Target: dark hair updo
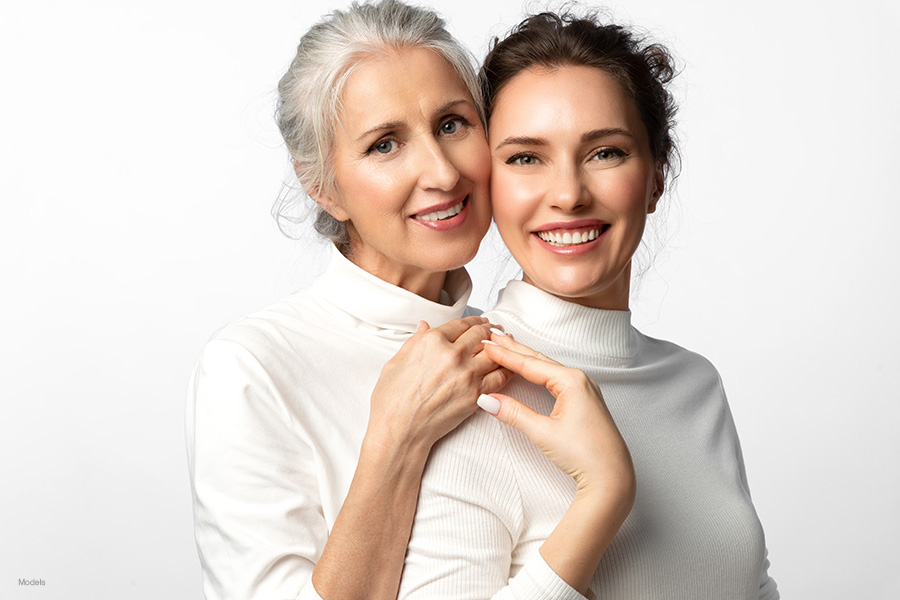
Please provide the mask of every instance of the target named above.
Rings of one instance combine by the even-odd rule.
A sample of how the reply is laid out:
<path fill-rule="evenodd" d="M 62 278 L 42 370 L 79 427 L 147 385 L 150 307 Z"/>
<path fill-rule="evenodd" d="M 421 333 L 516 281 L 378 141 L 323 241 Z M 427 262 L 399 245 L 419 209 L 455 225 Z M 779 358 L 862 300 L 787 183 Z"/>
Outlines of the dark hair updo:
<path fill-rule="evenodd" d="M 557 68 L 567 66 L 586 66 L 601 69 L 615 79 L 634 103 L 647 131 L 652 154 L 668 177 L 673 167 L 677 168 L 678 154 L 674 133 L 676 104 L 667 86 L 677 74 L 669 51 L 662 45 L 645 41 L 626 28 L 613 24 L 601 24 L 594 13 L 581 18 L 567 12 L 560 15 L 546 12 L 526 18 L 502 41 L 496 39 L 482 66 L 480 77 L 488 118 L 492 112 L 497 95 L 510 80 L 521 72 L 533 67 Z"/>

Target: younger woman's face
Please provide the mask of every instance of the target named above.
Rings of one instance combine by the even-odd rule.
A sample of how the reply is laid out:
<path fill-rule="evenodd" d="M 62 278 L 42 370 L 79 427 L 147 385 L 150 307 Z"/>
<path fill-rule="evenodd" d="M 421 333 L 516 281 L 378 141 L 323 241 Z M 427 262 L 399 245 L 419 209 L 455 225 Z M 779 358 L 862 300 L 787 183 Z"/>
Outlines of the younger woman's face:
<path fill-rule="evenodd" d="M 489 141 L 492 158 L 491 192 L 495 222 L 508 248 L 524 271 L 524 280 L 558 297 L 591 307 L 619 310 L 628 309 L 631 259 L 641 239 L 648 213 L 653 212 L 664 187 L 664 176 L 651 154 L 647 134 L 636 107 L 616 81 L 599 68 L 568 66 L 555 69 L 539 68 L 525 70 L 507 82 L 496 98 L 489 125 Z"/>
<path fill-rule="evenodd" d="M 438 299 L 446 271 L 461 266 L 473 258 L 490 223 L 489 181 L 490 159 L 486 139 L 473 99 L 450 64 L 432 50 L 416 48 L 392 51 L 368 58 L 349 75 L 342 96 L 343 108 L 336 131 L 333 160 L 337 189 L 318 198 L 321 204 L 339 220 L 347 222 L 351 240 L 351 260 L 369 272 L 389 282 L 429 298 Z"/>

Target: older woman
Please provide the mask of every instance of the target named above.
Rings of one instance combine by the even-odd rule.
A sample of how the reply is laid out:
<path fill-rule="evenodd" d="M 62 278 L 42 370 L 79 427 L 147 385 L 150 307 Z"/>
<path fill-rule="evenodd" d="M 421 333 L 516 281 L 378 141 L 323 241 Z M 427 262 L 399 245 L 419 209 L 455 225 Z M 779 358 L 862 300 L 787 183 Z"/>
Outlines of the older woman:
<path fill-rule="evenodd" d="M 401 598 L 525 598 L 516 581 L 523 569 L 545 564 L 568 585 L 557 588 L 554 598 L 577 600 L 586 596 L 612 600 L 679 598 L 703 600 L 779 598 L 769 575 L 763 531 L 750 498 L 738 439 L 718 373 L 706 359 L 674 344 L 644 336 L 631 326 L 629 307 L 631 262 L 648 218 L 661 200 L 675 149 L 671 130 L 675 107 L 666 87 L 674 72 L 666 49 L 644 42 L 624 28 L 570 15 L 541 14 L 527 19 L 489 53 L 482 70 L 489 120 L 494 218 L 501 235 L 524 272 L 523 280 L 510 282 L 489 317 L 514 337 L 495 333 L 485 349 L 491 358 L 519 375 L 503 391 L 478 399 L 485 411 L 472 418 L 435 446 L 421 489 L 432 501 L 421 505 L 413 528 Z M 453 474 L 465 485 L 447 486 L 452 477 L 431 478 L 432 471 Z M 634 464 L 632 473 L 620 447 L 620 431 Z M 437 536 L 444 541 L 439 549 L 428 543 Z M 609 427 L 607 406 L 619 430 Z M 466 553 L 450 553 L 444 548 L 467 548 Z M 626 493 L 636 479 L 636 494 Z"/>
<path fill-rule="evenodd" d="M 498 390 L 509 376 L 481 351 L 490 326 L 465 307 L 472 285 L 462 266 L 474 256 L 491 220 L 488 195 L 490 159 L 482 123 L 480 95 L 468 53 L 450 37 L 435 13 L 390 0 L 335 12 L 304 34 L 290 68 L 279 83 L 279 123 L 303 190 L 318 204 L 317 228 L 335 242 L 329 268 L 309 288 L 225 327 L 202 349 L 189 389 L 186 428 L 197 540 L 206 598 L 395 598 L 425 462 L 433 444 L 473 412 L 479 393 Z"/>

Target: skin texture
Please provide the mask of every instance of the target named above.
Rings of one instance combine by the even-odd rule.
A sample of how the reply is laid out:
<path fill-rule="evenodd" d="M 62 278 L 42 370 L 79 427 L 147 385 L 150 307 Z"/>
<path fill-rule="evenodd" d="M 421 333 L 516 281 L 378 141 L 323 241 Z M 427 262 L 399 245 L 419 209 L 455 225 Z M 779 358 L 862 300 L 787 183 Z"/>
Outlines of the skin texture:
<path fill-rule="evenodd" d="M 366 57 L 349 76 L 342 99 L 344 108 L 337 130 L 334 158 L 337 187 L 316 200 L 337 219 L 347 222 L 351 238 L 350 261 L 387 282 L 437 301 L 448 270 L 460 267 L 474 256 L 490 222 L 488 146 L 472 99 L 448 63 L 428 49 L 386 49 L 380 54 Z M 432 329 L 425 322 L 385 366 L 371 397 L 371 414 L 353 481 L 311 578 L 318 594 L 327 600 L 396 598 L 425 463 L 433 444 L 475 411 L 478 394 L 500 390 L 511 375 L 488 357 L 480 343 L 490 335 L 490 324 L 480 317 L 468 317 Z M 444 222 L 424 224 L 413 217 L 458 204 L 465 197 L 465 210 Z"/>
<path fill-rule="evenodd" d="M 631 259 L 641 240 L 647 214 L 653 211 L 664 188 L 664 175 L 651 155 L 646 130 L 634 105 L 614 79 L 596 67 L 569 66 L 552 70 L 544 68 L 527 69 L 509 81 L 499 93 L 488 129 L 492 155 L 492 195 L 495 221 L 501 235 L 525 273 L 523 280 L 563 299 L 592 307 L 620 310 L 627 310 Z M 602 236 L 586 248 L 557 248 L 540 240 L 535 232 L 548 229 L 572 230 L 565 225 L 578 222 L 590 224 L 582 228 L 602 230 Z"/>
<path fill-rule="evenodd" d="M 438 300 L 445 272 L 472 260 L 489 225 L 491 216 L 489 198 L 490 155 L 474 102 L 450 64 L 429 49 L 390 49 L 368 58 L 356 67 L 347 81 L 343 96 L 344 108 L 336 134 L 334 158 L 337 188 L 317 199 L 336 219 L 347 222 L 351 238 L 351 260 L 364 269 L 393 284 L 433 300 Z M 445 222 L 454 228 L 440 231 L 412 218 L 465 200 L 467 206 L 461 214 Z"/>

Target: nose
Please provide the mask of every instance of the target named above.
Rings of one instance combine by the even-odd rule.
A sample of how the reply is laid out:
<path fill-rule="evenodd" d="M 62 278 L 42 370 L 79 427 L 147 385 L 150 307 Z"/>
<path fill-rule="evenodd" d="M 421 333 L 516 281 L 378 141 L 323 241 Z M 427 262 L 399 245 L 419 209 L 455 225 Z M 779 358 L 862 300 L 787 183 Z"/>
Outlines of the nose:
<path fill-rule="evenodd" d="M 424 189 L 437 189 L 443 191 L 449 191 L 455 188 L 460 178 L 460 173 L 451 161 L 439 142 L 433 137 L 423 135 L 424 140 L 419 153 L 419 184 Z"/>
<path fill-rule="evenodd" d="M 567 212 L 574 212 L 590 204 L 592 199 L 579 169 L 573 165 L 561 165 L 553 174 L 553 180 L 548 191 L 548 200 L 551 205 Z"/>

